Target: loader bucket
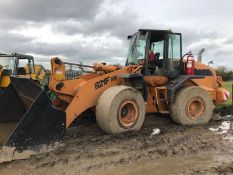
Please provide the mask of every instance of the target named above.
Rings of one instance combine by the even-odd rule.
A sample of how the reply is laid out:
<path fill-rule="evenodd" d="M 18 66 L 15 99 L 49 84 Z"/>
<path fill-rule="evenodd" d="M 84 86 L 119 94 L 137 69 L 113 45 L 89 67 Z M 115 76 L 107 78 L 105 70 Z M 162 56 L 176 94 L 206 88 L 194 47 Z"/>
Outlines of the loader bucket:
<path fill-rule="evenodd" d="M 52 104 L 45 91 L 42 90 L 39 85 L 27 78 L 11 77 L 11 83 L 12 89 L 19 101 L 18 105 L 14 104 L 13 106 L 17 105 L 21 107 L 25 112 L 21 116 L 13 117 L 11 118 L 15 119 L 19 119 L 18 121 L 8 122 L 1 122 L 0 127 L 0 134 L 8 134 L 8 136 L 1 136 L 1 139 L 7 138 L 4 142 L 4 146 L 11 147 L 15 147 L 16 151 L 20 152 L 24 150 L 33 150 L 41 145 L 48 144 L 52 144 L 56 142 L 62 142 L 64 139 L 66 127 L 65 125 L 66 119 L 65 112 L 54 107 Z M 14 111 L 15 110 L 12 106 L 10 110 Z M 11 130 L 6 128 L 11 127 Z M 5 116 L 0 116 L 3 118 Z"/>
<path fill-rule="evenodd" d="M 5 122 L 9 122 L 16 121 L 20 120 L 24 113 L 25 113 L 25 109 L 23 105 L 21 103 L 20 99 L 16 93 L 12 85 L 9 85 L 6 89 L 2 90 L 1 94 L 0 95 L 0 123 Z"/>

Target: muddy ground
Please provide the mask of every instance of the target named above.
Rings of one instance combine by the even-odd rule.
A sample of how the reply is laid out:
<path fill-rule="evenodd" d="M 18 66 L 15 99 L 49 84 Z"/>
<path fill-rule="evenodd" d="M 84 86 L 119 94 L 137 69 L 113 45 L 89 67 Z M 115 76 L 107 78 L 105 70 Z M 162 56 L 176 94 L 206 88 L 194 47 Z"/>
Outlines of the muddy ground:
<path fill-rule="evenodd" d="M 49 153 L 35 155 L 25 160 L 17 160 L 7 163 L 0 164 L 0 175 L 40 175 L 44 174 L 53 175 L 75 175 L 79 174 L 90 175 L 99 174 L 103 175 L 107 174 L 118 175 L 131 174 L 135 175 L 148 174 L 233 174 L 233 117 L 228 115 L 230 110 L 222 110 L 223 119 L 219 115 L 215 115 L 209 124 L 197 126 L 181 126 L 173 123 L 168 116 L 154 115 L 148 115 L 141 130 L 137 132 L 133 132 L 116 135 L 107 135 L 102 132 L 96 123 L 87 122 L 77 127 L 70 128 L 67 133 L 66 142 L 66 146 L 53 151 Z"/>

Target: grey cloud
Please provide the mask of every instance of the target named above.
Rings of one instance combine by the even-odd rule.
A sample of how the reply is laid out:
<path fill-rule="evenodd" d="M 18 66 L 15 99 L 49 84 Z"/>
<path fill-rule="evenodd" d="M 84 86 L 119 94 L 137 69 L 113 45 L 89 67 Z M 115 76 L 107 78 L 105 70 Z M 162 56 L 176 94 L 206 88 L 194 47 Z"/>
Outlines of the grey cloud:
<path fill-rule="evenodd" d="M 96 61 L 97 60 L 104 60 L 108 61 L 113 57 L 124 57 L 125 50 L 121 48 L 104 48 L 106 49 L 92 47 L 88 46 L 84 47 L 80 43 L 62 44 L 52 44 L 38 43 L 32 42 L 31 38 L 25 38 L 18 35 L 14 35 L 10 34 L 12 35 L 4 36 L 0 35 L 0 40 L 6 42 L 1 42 L 0 45 L 0 53 L 9 53 L 13 52 L 26 53 L 30 53 L 44 56 L 40 58 L 40 61 L 48 61 L 51 56 L 54 56 L 59 55 L 68 59 L 73 62 L 82 61 L 88 63 L 92 63 Z"/>
<path fill-rule="evenodd" d="M 0 31 L 0 50 L 2 53 L 9 52 L 21 52 L 21 51 L 25 52 L 33 39 L 33 38 L 21 36 L 21 35 L 9 33 L 8 32 L 4 32 Z"/>
<path fill-rule="evenodd" d="M 214 50 L 219 49 L 219 44 L 217 43 L 201 43 L 196 45 L 190 48 L 192 49 L 192 50 L 197 53 L 199 50 L 199 49 L 204 48 L 205 48 L 206 51 L 211 52 L 216 51 Z"/>
<path fill-rule="evenodd" d="M 21 0 L 17 1 L 13 0 L 8 0 L 4 1 L 4 0 L 0 2 L 0 14 L 1 18 L 16 19 L 22 19 L 28 21 L 41 21 L 56 20 L 73 18 L 76 19 L 86 19 L 93 18 L 97 13 L 101 5 L 102 1 L 103 0 L 66 0 L 62 1 L 58 0 Z"/>
<path fill-rule="evenodd" d="M 226 57 L 232 56 L 233 55 L 232 51 L 222 48 L 216 48 L 213 52 L 213 54 L 217 56 L 220 55 Z"/>
<path fill-rule="evenodd" d="M 136 14 L 123 11 L 120 15 L 107 12 L 103 18 L 99 19 L 94 19 L 89 21 L 83 22 L 81 26 L 79 23 L 75 23 L 75 21 L 69 22 L 69 21 L 57 23 L 52 27 L 55 32 L 61 32 L 68 35 L 73 35 L 79 33 L 86 35 L 100 35 L 106 33 L 111 36 L 115 36 L 121 39 L 125 45 L 123 46 L 127 47 L 126 43 L 128 43 L 126 40 L 127 35 L 134 33 L 140 28 L 159 29 L 170 29 L 171 26 L 163 24 L 155 24 L 150 21 L 143 21 L 141 22 L 137 21 L 138 16 Z M 199 41 L 203 39 L 213 39 L 213 35 L 216 39 L 218 36 L 218 32 L 213 30 L 203 31 L 199 31 L 194 29 L 181 27 L 175 27 L 174 29 L 172 28 L 174 32 L 181 32 L 183 37 L 183 47 L 185 48 L 194 43 Z"/>
<path fill-rule="evenodd" d="M 100 0 L 70 0 L 66 1 L 52 0 L 21 0 L 17 1 L 13 0 L 0 1 L 0 51 L 9 52 L 17 52 L 37 54 L 43 56 L 38 58 L 41 61 L 46 61 L 51 55 L 60 55 L 65 57 L 72 62 L 76 62 L 80 60 L 88 62 L 94 62 L 100 60 L 104 60 L 119 61 L 112 58 L 119 57 L 125 58 L 128 43 L 126 39 L 126 36 L 135 32 L 140 28 L 168 29 L 172 28 L 174 32 L 181 32 L 183 35 L 183 48 L 185 52 L 191 44 L 197 43 L 204 39 L 213 40 L 217 38 L 225 38 L 230 37 L 225 34 L 221 34 L 221 31 L 217 30 L 218 26 L 205 28 L 200 25 L 209 26 L 203 18 L 208 19 L 220 19 L 225 20 L 227 15 L 232 18 L 232 0 L 222 2 L 222 6 L 226 11 L 218 8 L 220 1 L 207 0 L 198 6 L 198 0 L 192 0 L 188 3 L 195 9 L 190 9 L 187 5 L 186 1 L 178 0 L 175 8 L 173 0 L 163 1 L 157 1 L 155 7 L 162 7 L 156 9 L 153 14 L 146 11 L 149 3 L 145 2 L 145 6 L 142 6 L 142 11 L 136 11 L 131 5 L 131 1 L 117 1 L 112 0 L 108 1 Z M 69 44 L 48 44 L 37 42 L 33 42 L 33 38 L 26 37 L 19 35 L 9 33 L 9 30 L 18 29 L 23 26 L 31 26 L 36 28 L 47 24 L 52 25 L 52 30 L 56 33 L 62 33 L 65 35 L 81 34 L 85 36 L 99 36 L 104 35 L 116 37 L 122 41 L 122 45 L 109 48 L 96 48 L 91 45 L 85 47 L 76 41 Z M 233 39 L 228 39 L 220 45 L 217 43 L 195 45 L 192 49 L 195 54 L 200 48 L 205 47 L 206 51 L 204 54 L 212 58 L 218 58 L 222 59 L 227 55 L 233 57 L 232 52 L 227 52 L 223 45 L 228 45 L 233 43 Z M 108 6 L 113 5 L 119 5 L 121 9 L 114 11 L 110 8 L 101 6 L 104 4 Z M 195 22 L 192 26 L 185 26 L 186 22 L 191 22 L 194 18 Z M 140 17 L 145 17 L 154 15 L 155 21 Z M 122 4 L 127 4 L 124 8 Z M 220 11 L 216 14 L 216 9 Z"/>
<path fill-rule="evenodd" d="M 194 29 L 180 28 L 178 29 L 182 32 L 182 36 L 183 42 L 184 47 L 187 47 L 192 44 L 201 41 L 199 40 L 208 39 L 212 40 L 219 37 L 218 35 L 219 35 L 217 31 L 210 30 L 206 31 L 198 31 Z"/>
<path fill-rule="evenodd" d="M 233 38 L 229 38 L 231 39 L 226 39 L 226 41 L 224 41 L 224 44 L 233 44 Z"/>
<path fill-rule="evenodd" d="M 125 39 L 128 34 L 131 34 L 136 31 L 134 30 L 140 28 L 140 24 L 137 20 L 138 17 L 137 14 L 125 11 L 121 12 L 120 14 L 111 12 L 110 11 L 106 11 L 103 16 L 99 18 L 90 19 L 87 21 L 83 21 L 81 25 L 78 21 L 60 21 L 59 23 L 55 23 L 53 26 L 53 30 L 57 32 L 61 32 L 68 35 L 73 35 L 79 33 L 81 33 L 87 35 L 92 35 L 107 34 L 121 38 Z"/>
<path fill-rule="evenodd" d="M 33 45 L 31 47 L 31 51 L 32 49 L 33 53 L 47 55 L 61 55 L 65 57 L 69 57 L 71 60 L 75 58 L 83 59 L 85 60 L 102 59 L 110 58 L 110 56 L 123 56 L 118 48 L 100 49 L 102 48 L 86 47 L 82 46 L 79 44 L 77 43 L 73 44 L 41 44 L 37 43 L 39 44 Z"/>
<path fill-rule="evenodd" d="M 25 25 L 25 21 L 17 19 L 14 19 L 10 20 L 7 18 L 1 18 L 0 16 L 0 27 L 1 25 L 0 30 L 1 33 L 6 32 L 9 30 L 17 28 L 18 26 Z"/>

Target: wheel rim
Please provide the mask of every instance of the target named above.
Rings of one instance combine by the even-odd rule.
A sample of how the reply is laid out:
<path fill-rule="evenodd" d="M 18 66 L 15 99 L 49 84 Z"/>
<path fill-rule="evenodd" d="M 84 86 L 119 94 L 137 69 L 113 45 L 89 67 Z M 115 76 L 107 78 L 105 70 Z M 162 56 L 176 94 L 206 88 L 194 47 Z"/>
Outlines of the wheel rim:
<path fill-rule="evenodd" d="M 122 102 L 119 108 L 118 113 L 118 119 L 121 125 L 127 128 L 131 127 L 134 124 L 138 117 L 138 108 L 136 102 L 128 100 L 123 102 Z"/>
<path fill-rule="evenodd" d="M 198 97 L 193 97 L 195 98 L 190 99 L 187 104 L 186 107 L 186 112 L 189 118 L 193 119 L 193 120 L 197 119 L 203 114 L 205 109 L 203 100 L 202 99 Z"/>

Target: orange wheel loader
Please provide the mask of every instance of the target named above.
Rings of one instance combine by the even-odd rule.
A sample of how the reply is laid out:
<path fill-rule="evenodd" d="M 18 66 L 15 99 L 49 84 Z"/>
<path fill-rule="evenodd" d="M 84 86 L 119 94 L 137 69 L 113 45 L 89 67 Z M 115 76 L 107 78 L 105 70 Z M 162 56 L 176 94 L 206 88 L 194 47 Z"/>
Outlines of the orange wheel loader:
<path fill-rule="evenodd" d="M 67 63 L 62 61 L 58 58 L 51 58 L 51 75 L 49 85 L 50 90 L 56 94 L 56 99 L 51 102 L 44 92 L 36 85 L 30 79 L 12 76 L 11 79 L 12 84 L 24 106 L 26 113 L 22 117 L 14 131 L 12 132 L 5 143 L 5 146 L 15 147 L 19 151 L 43 144 L 62 140 L 65 135 L 65 130 L 78 118 L 86 111 L 91 110 L 95 112 L 97 122 L 102 130 L 109 134 L 115 134 L 133 130 L 139 130 L 143 124 L 146 113 L 165 113 L 169 114 L 173 121 L 182 125 L 191 125 L 207 123 L 211 118 L 215 104 L 223 103 L 229 97 L 227 91 L 222 88 L 222 81 L 221 77 L 217 76 L 215 70 L 201 62 L 195 61 L 192 54 L 188 53 L 182 56 L 182 38 L 180 33 L 174 33 L 169 30 L 157 30 L 141 29 L 129 37 L 129 47 L 126 64 L 124 67 L 113 66 L 104 64 L 95 64 L 91 67 L 93 71 L 82 75 L 72 79 L 66 79 L 65 72 Z"/>

